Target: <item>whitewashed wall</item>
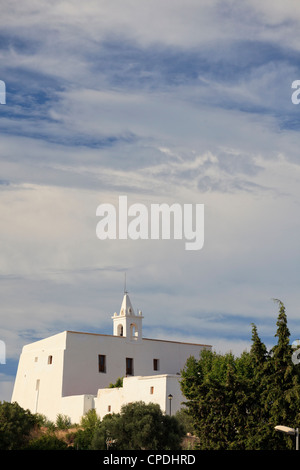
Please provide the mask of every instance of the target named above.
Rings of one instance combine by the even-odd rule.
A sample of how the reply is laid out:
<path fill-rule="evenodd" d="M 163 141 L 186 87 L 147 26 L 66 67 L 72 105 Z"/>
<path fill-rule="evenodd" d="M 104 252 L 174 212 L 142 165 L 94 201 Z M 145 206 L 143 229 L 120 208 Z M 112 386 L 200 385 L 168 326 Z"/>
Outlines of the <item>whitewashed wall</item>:
<path fill-rule="evenodd" d="M 73 422 L 79 422 L 82 415 L 89 409 L 95 406 L 102 416 L 107 413 L 107 406 L 111 406 L 112 411 L 119 410 L 122 404 L 129 401 L 142 400 L 146 402 L 153 401 L 160 404 L 163 411 L 168 410 L 169 404 L 166 397 L 170 392 L 174 397 L 171 404 L 174 410 L 178 409 L 177 397 L 180 394 L 171 391 L 178 386 L 178 380 L 164 377 L 167 373 L 178 377 L 189 356 L 199 357 L 201 351 L 206 346 L 186 343 L 147 339 L 136 341 L 124 337 L 109 335 L 82 333 L 67 331 L 31 344 L 24 347 L 21 355 L 12 397 L 12 401 L 17 401 L 23 408 L 46 415 L 50 419 L 55 421 L 58 414 L 66 414 L 71 417 Z M 118 378 L 126 375 L 126 357 L 132 358 L 134 365 L 134 377 L 123 380 L 126 386 L 118 393 L 112 389 L 102 391 L 111 383 L 115 383 Z M 98 359 L 99 354 L 106 356 L 106 372 L 99 372 Z M 158 359 L 158 370 L 154 370 L 153 359 Z M 150 386 L 154 386 L 154 394 L 149 397 Z M 94 405 L 92 397 L 96 397 Z"/>
<path fill-rule="evenodd" d="M 142 401 L 146 403 L 157 403 L 165 414 L 170 414 L 170 400 L 167 398 L 170 393 L 173 397 L 171 403 L 171 414 L 173 414 L 181 408 L 184 398 L 181 393 L 179 381 L 180 376 L 168 375 L 164 375 L 148 376 L 124 378 L 123 383 L 123 387 L 117 388 L 100 389 L 95 400 L 95 408 L 97 413 L 101 418 L 107 414 L 120 412 L 123 405 L 136 401 Z"/>

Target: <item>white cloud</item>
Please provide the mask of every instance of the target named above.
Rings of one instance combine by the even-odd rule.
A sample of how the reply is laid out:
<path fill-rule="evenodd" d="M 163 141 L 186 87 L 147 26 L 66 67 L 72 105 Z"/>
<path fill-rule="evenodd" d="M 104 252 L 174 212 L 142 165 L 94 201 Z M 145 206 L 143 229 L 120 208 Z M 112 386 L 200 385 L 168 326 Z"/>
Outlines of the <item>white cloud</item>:
<path fill-rule="evenodd" d="M 300 47 L 296 42 L 300 12 L 293 2 L 286 2 L 284 8 L 272 2 L 202 1 L 190 0 L 138 1 L 54 1 L 46 3 L 24 0 L 3 5 L 1 15 L 3 26 L 3 71 L 8 90 L 7 105 L 1 108 L 0 244 L 0 284 L 3 315 L 0 333 L 7 343 L 10 357 L 16 359 L 24 342 L 67 328 L 96 329 L 111 332 L 110 315 L 120 307 L 124 272 L 128 270 L 128 284 L 135 307 L 145 311 L 145 331 L 158 336 L 193 340 L 212 344 L 215 349 L 241 351 L 247 346 L 251 321 L 257 323 L 266 338 L 271 342 L 277 313 L 271 298 L 279 297 L 286 303 L 288 313 L 297 326 L 299 263 L 299 175 L 297 117 L 298 110 L 290 101 L 290 84 L 299 72 L 292 53 Z M 192 254 L 184 250 L 184 241 L 110 241 L 103 243 L 96 238 L 96 207 L 103 202 L 117 203 L 118 195 L 126 193 L 132 203 L 172 202 L 205 203 L 205 241 L 203 250 Z M 10 386 L 4 382 L 5 394 Z"/>

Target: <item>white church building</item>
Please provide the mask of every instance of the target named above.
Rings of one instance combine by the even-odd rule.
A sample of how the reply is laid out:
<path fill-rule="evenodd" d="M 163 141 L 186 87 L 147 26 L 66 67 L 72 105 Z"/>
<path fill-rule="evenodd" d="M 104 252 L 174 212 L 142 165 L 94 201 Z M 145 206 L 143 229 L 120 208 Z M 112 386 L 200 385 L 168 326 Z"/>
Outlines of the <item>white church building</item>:
<path fill-rule="evenodd" d="M 11 401 L 34 413 L 41 413 L 54 422 L 58 414 L 67 415 L 73 423 L 79 423 L 82 416 L 93 407 L 100 418 L 109 413 L 119 413 L 122 405 L 136 401 L 158 403 L 164 413 L 173 413 L 180 409 L 184 400 L 180 388 L 180 373 L 190 355 L 198 358 L 202 349 L 212 349 L 209 345 L 143 338 L 142 333 L 142 311 L 134 312 L 128 293 L 125 291 L 119 315 L 115 313 L 112 318 L 113 322 L 113 335 L 66 331 L 24 346 L 21 353 Z M 123 378 L 123 386 L 119 388 L 108 388 L 111 383 L 115 384 L 118 378 Z"/>

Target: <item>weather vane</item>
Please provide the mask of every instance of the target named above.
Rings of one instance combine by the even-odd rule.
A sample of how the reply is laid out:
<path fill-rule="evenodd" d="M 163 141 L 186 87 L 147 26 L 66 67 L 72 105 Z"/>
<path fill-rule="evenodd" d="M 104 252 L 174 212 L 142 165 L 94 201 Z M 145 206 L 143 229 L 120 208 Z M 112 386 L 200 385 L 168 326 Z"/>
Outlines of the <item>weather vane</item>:
<path fill-rule="evenodd" d="M 126 271 L 124 274 L 124 294 L 127 294 L 128 292 L 126 288 Z"/>

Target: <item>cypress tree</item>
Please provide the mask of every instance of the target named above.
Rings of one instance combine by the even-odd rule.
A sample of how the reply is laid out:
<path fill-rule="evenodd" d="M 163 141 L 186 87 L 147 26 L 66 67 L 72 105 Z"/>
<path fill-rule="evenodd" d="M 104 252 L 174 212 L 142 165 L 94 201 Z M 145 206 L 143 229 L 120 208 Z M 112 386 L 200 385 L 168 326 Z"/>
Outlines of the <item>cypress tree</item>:
<path fill-rule="evenodd" d="M 267 349 L 266 347 L 258 335 L 257 328 L 255 324 L 252 324 L 252 344 L 250 352 L 252 361 L 253 361 L 253 366 L 255 366 L 257 374 L 258 373 L 263 372 L 267 359 Z"/>
<path fill-rule="evenodd" d="M 291 427 L 299 427 L 299 399 L 300 395 L 299 378 L 299 373 L 292 361 L 292 348 L 290 344 L 290 333 L 287 324 L 287 318 L 284 305 L 279 299 L 273 299 L 279 304 L 279 312 L 277 322 L 277 330 L 275 336 L 277 338 L 277 344 L 271 349 L 270 360 L 270 373 L 268 377 L 268 384 L 265 396 L 266 397 L 265 406 L 269 408 L 269 423 L 271 428 L 277 425 L 285 425 Z M 294 444 L 293 439 L 281 435 L 278 432 L 274 440 L 277 449 L 293 448 Z"/>
<path fill-rule="evenodd" d="M 199 360 L 190 357 L 182 374 L 181 389 L 187 399 L 186 403 L 188 410 L 194 421 L 196 432 L 200 440 L 199 449 L 226 449 L 265 450 L 294 449 L 295 443 L 293 437 L 284 435 L 275 431 L 275 425 L 284 425 L 295 428 L 300 426 L 300 364 L 294 364 L 292 360 L 292 348 L 290 344 L 290 334 L 287 324 L 287 319 L 284 305 L 280 300 L 276 300 L 279 306 L 276 335 L 277 343 L 269 352 L 259 337 L 256 326 L 252 323 L 252 344 L 250 353 L 245 352 L 237 359 L 231 354 L 220 355 L 209 351 L 202 352 Z"/>

